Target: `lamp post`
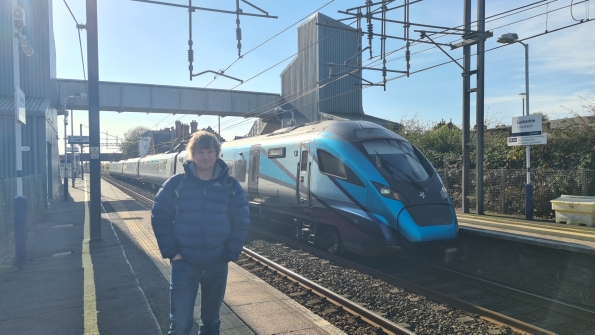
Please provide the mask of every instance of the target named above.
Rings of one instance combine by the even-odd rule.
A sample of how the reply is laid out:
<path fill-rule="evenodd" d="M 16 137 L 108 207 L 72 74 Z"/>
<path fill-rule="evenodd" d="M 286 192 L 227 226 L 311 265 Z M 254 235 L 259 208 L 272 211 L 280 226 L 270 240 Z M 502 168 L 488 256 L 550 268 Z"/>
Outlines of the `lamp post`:
<path fill-rule="evenodd" d="M 32 47 L 23 33 L 23 29 L 26 25 L 25 20 L 25 13 L 24 9 L 18 6 L 16 0 L 12 0 L 10 4 L 12 11 L 12 55 L 13 75 L 15 119 L 15 159 L 16 195 L 13 199 L 13 218 L 15 254 L 15 258 L 16 262 L 23 262 L 27 260 L 27 201 L 23 191 L 22 151 L 26 149 L 22 145 L 22 124 L 26 124 L 26 98 L 20 87 L 20 51 L 28 58 L 34 54 Z"/>
<path fill-rule="evenodd" d="M 523 93 L 519 93 L 520 97 L 521 95 L 522 103 L 522 114 L 524 117 L 525 113 L 525 95 L 527 94 Z"/>
<path fill-rule="evenodd" d="M 64 201 L 68 201 L 68 176 L 67 163 L 68 159 L 67 150 L 67 137 L 66 132 L 67 134 L 68 116 L 68 112 L 65 107 L 66 101 L 66 97 L 64 100 L 64 184 L 63 182 L 64 188 Z"/>
<path fill-rule="evenodd" d="M 63 105 L 64 111 L 64 172 L 64 201 L 67 201 L 69 196 L 68 191 L 68 174 L 67 163 L 68 159 L 67 150 L 67 141 L 68 143 L 67 134 L 68 116 L 67 105 L 66 101 L 70 98 L 75 98 L 86 99 L 87 95 L 84 93 L 77 93 L 77 94 L 64 97 Z M 72 156 L 72 166 L 74 172 L 74 147 L 75 146 L 71 145 L 72 153 L 71 158 Z M 74 188 L 74 173 L 73 171 L 72 185 Z M 71 127 L 71 135 L 73 135 L 72 125 Z M 72 119 L 70 123 L 74 124 Z"/>
<path fill-rule="evenodd" d="M 498 38 L 497 42 L 506 44 L 519 43 L 524 46 L 525 50 L 525 90 L 524 97 L 526 109 L 526 115 L 528 116 L 530 112 L 529 105 L 529 61 L 528 63 L 529 55 L 529 45 L 518 40 L 518 35 L 514 33 L 508 33 L 502 35 Z M 525 217 L 528 221 L 533 219 L 533 187 L 531 183 L 530 158 L 530 146 L 526 146 L 526 165 L 527 175 L 525 200 L 526 202 L 525 213 Z"/>

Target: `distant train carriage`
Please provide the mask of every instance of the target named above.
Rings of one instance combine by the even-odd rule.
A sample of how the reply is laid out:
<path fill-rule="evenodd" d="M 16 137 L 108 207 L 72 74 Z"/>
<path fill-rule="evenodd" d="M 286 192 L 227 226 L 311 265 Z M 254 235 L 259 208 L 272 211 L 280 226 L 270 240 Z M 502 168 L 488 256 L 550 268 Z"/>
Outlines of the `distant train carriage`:
<path fill-rule="evenodd" d="M 161 154 L 146 156 L 142 158 L 138 161 L 138 179 L 140 182 L 148 184 L 152 188 L 159 186 L 175 173 L 175 165 L 177 153 L 175 154 Z"/>
<path fill-rule="evenodd" d="M 138 179 L 138 163 L 140 159 L 141 158 L 129 158 L 131 159 L 124 160 L 122 163 L 122 171 L 121 176 L 126 179 L 133 181 L 139 180 Z"/>

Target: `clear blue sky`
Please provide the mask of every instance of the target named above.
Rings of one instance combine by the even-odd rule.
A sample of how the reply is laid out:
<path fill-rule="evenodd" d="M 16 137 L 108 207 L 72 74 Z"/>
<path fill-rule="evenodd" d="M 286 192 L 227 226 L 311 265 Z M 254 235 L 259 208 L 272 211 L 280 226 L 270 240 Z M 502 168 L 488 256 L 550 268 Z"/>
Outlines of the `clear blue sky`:
<path fill-rule="evenodd" d="M 213 77 L 209 75 L 189 81 L 186 55 L 188 35 L 188 14 L 185 9 L 123 0 L 102 0 L 98 2 L 100 80 L 196 87 L 204 87 Z M 595 22 L 587 23 L 525 41 L 530 45 L 530 113 L 541 112 L 553 119 L 567 116 L 570 110 L 581 112 L 580 96 L 589 99 L 595 96 Z M 385 93 L 380 86 L 363 90 L 364 111 L 368 114 L 397 121 L 415 116 L 426 122 L 452 121 L 461 124 L 462 86 L 461 70 L 454 62 L 440 67 L 389 82 Z M 514 44 L 486 53 L 485 92 L 486 119 L 493 124 L 510 124 L 512 116 L 521 115 L 522 102 L 518 94 L 525 91 L 524 76 L 524 48 L 519 44 Z M 193 17 L 193 34 L 195 54 L 195 71 L 224 69 L 236 59 L 235 15 L 196 11 Z M 523 38 L 568 25 L 587 17 L 586 4 L 574 6 L 573 12 L 568 8 L 552 11 L 571 3 L 566 1 L 551 1 L 546 19 L 546 5 L 487 23 L 485 27 L 495 33 L 486 43 L 487 49 L 500 45 L 496 41 L 498 35 L 513 31 Z M 243 53 L 325 5 L 329 1 L 254 0 L 250 1 L 280 19 L 269 19 L 241 16 Z M 53 6 L 58 78 L 83 79 L 78 37 L 74 22 L 62 0 L 53 0 Z M 266 44 L 247 55 L 225 73 L 246 80 L 295 53 L 297 49 L 297 24 Z M 462 24 L 463 1 L 441 0 L 427 0 L 411 5 L 410 18 L 412 22 L 451 27 Z M 125 131 L 135 126 L 161 128 L 172 125 L 182 115 L 101 112 L 101 131 L 122 137 Z M 290 61 L 290 59 L 240 86 L 236 90 L 281 93 L 280 74 Z M 412 50 L 411 72 L 450 60 L 442 52 L 427 45 L 413 45 Z M 252 124 L 241 119 L 227 117 L 222 119 L 222 136 L 228 140 L 248 132 Z M 487 0 L 486 17 L 531 3 L 533 1 Z M 335 0 L 319 11 L 334 18 L 345 18 L 336 11 L 364 4 L 363 0 Z M 235 10 L 235 0 L 214 1 L 194 0 L 196 6 Z M 217 116 L 182 116 L 184 124 L 196 119 L 200 127 L 217 127 Z M 78 21 L 85 23 L 85 0 L 66 0 Z M 389 56 L 389 68 L 399 70 L 405 69 L 404 51 Z M 236 86 L 236 82 L 220 77 L 208 87 L 226 89 Z M 87 124 L 86 112 L 75 112 L 76 135 L 79 123 Z M 402 25 L 388 24 L 388 33 L 402 37 Z M 374 82 L 382 79 L 376 72 L 366 71 L 363 77 Z M 388 40 L 386 50 L 391 51 L 401 47 L 404 43 Z M 401 20 L 403 16 L 401 9 L 388 13 L 388 19 Z M 379 42 L 377 38 L 373 42 L 374 56 L 380 52 Z M 462 49 L 451 51 L 447 50 L 454 58 L 462 57 Z M 444 43 L 457 39 L 451 35 L 436 40 Z M 82 31 L 83 52 L 86 60 L 86 35 Z M 247 5 L 241 4 L 245 12 L 256 12 Z M 187 4 L 184 0 L 166 0 L 172 3 Z M 475 115 L 473 102 L 471 119 L 474 125 Z M 514 22 L 536 15 L 540 16 L 520 22 Z M 418 37 L 416 33 L 411 28 L 411 37 Z M 477 9 L 473 0 L 473 18 Z"/>

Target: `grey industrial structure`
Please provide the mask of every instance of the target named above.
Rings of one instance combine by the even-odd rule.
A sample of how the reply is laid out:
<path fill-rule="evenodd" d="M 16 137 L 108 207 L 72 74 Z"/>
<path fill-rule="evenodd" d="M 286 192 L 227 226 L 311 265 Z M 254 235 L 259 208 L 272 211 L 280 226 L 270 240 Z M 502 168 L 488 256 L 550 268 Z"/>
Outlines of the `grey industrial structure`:
<path fill-rule="evenodd" d="M 390 121 L 367 115 L 363 112 L 361 70 L 346 66 L 358 66 L 358 57 L 361 52 L 361 43 L 362 33 L 350 26 L 337 21 L 320 13 L 316 13 L 298 27 L 297 55 L 287 67 L 281 72 L 281 108 L 279 112 L 282 127 L 323 120 L 361 120 L 370 121 L 389 128 L 393 125 Z"/>
<path fill-rule="evenodd" d="M 323 14 L 315 14 L 299 26 L 297 47 L 300 52 L 281 74 L 281 95 L 272 93 L 248 92 L 130 83 L 100 82 L 100 110 L 104 111 L 257 117 L 261 118 L 249 134 L 256 135 L 282 127 L 327 119 L 352 119 L 373 121 L 388 127 L 390 122 L 363 114 L 360 71 L 334 65 L 329 63 L 357 65 L 357 55 L 361 47 L 361 36 L 352 27 L 336 22 Z M 46 181 L 37 187 L 48 202 L 56 198 L 60 188 L 58 145 L 63 140 L 58 138 L 58 118 L 67 103 L 67 109 L 88 110 L 87 100 L 69 97 L 86 91 L 86 81 L 56 78 L 56 60 L 52 19 L 52 1 L 19 0 L 17 4 L 25 9 L 27 19 L 24 31 L 35 53 L 30 58 L 20 54 L 21 89 L 25 93 L 27 122 L 22 131 L 22 145 L 30 147 L 30 151 L 23 153 L 23 176 L 41 176 Z M 0 178 L 15 178 L 14 111 L 14 95 L 11 33 L 12 29 L 11 1 L 3 1 L 0 10 Z M 158 132 L 147 134 L 155 145 L 155 136 Z M 172 135 L 167 134 L 167 141 L 171 141 Z"/>

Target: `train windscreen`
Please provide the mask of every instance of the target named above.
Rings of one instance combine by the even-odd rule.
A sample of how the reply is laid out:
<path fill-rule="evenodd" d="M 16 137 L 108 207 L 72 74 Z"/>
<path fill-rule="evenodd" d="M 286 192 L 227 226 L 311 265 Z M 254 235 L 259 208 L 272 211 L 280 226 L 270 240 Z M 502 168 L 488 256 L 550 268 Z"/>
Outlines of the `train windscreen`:
<path fill-rule="evenodd" d="M 432 169 L 426 164 L 424 164 L 425 159 L 409 142 L 392 139 L 383 139 L 381 140 L 374 140 L 362 142 L 362 146 L 380 172 L 386 177 L 400 180 L 417 184 L 422 183 L 428 180 L 432 173 Z"/>

